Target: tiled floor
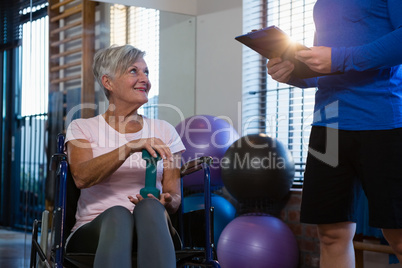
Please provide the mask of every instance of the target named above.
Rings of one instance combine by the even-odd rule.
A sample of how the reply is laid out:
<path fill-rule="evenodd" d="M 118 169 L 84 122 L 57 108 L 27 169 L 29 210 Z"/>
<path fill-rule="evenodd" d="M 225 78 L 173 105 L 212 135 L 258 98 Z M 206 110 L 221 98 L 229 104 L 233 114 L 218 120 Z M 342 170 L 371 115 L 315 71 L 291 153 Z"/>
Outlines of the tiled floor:
<path fill-rule="evenodd" d="M 0 268 L 29 268 L 30 256 L 31 234 L 18 231 L 11 230 L 0 227 Z M 401 267 L 397 264 L 388 264 L 388 255 L 379 253 L 365 252 L 364 257 L 365 268 L 382 268 Z"/>
<path fill-rule="evenodd" d="M 0 227 L 0 268 L 28 268 L 30 259 L 30 252 L 31 234 L 18 231 L 14 231 L 6 229 Z"/>

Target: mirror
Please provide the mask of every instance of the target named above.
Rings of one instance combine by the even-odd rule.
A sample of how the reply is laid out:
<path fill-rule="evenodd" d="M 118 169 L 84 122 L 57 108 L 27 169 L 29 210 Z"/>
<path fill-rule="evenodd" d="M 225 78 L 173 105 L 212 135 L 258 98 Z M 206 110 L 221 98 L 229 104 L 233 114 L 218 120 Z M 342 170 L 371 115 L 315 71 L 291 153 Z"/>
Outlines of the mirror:
<path fill-rule="evenodd" d="M 159 81 L 159 93 L 157 102 L 158 116 L 156 117 L 167 121 L 174 126 L 186 118 L 195 114 L 195 78 L 196 72 L 195 68 L 196 46 L 196 16 L 167 11 L 159 11 L 160 26 L 159 31 L 159 78 L 151 75 L 155 72 L 151 68 L 148 57 L 150 61 L 150 53 L 155 53 L 146 47 L 138 47 L 146 52 L 145 60 L 150 68 L 150 77 L 152 85 L 156 85 L 155 81 Z M 111 21 L 110 9 L 115 4 L 105 3 L 100 3 L 97 9 L 98 17 L 97 15 L 96 44 L 96 50 L 111 45 L 110 37 Z M 107 100 L 97 84 L 96 87 L 99 106 L 99 113 L 103 113 L 107 107 Z M 126 23 L 124 19 L 122 23 Z"/>

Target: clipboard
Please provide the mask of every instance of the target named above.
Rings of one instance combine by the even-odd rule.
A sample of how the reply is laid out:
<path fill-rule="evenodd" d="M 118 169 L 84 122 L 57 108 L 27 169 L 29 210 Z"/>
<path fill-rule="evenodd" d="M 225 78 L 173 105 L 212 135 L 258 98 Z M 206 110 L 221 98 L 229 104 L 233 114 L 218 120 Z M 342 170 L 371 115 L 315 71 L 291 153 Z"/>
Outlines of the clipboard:
<path fill-rule="evenodd" d="M 235 37 L 235 39 L 258 53 L 268 59 L 271 59 L 276 57 L 280 57 L 284 60 L 289 60 L 294 64 L 295 68 L 291 75 L 302 79 L 314 77 L 328 75 L 328 74 L 319 73 L 312 70 L 304 63 L 294 58 L 296 51 L 309 49 L 309 48 L 299 43 L 292 41 L 288 35 L 279 28 L 275 26 L 270 26 L 265 28 Z"/>

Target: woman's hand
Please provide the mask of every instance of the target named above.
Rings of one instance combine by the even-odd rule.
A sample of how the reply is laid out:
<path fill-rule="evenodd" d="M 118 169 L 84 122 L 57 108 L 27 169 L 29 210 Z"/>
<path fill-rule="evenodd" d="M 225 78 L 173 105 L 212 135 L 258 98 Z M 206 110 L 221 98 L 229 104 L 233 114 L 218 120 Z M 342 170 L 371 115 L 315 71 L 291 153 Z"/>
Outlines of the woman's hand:
<path fill-rule="evenodd" d="M 316 47 L 313 47 L 308 50 L 301 50 L 296 52 L 295 57 L 298 60 L 304 63 L 312 70 L 321 73 L 330 73 L 331 71 L 331 48 L 329 47 L 320 46 Z"/>
<path fill-rule="evenodd" d="M 162 193 L 160 196 L 160 197 L 159 201 L 166 207 L 170 205 L 170 204 L 173 200 L 173 196 L 169 193 Z"/>
<path fill-rule="evenodd" d="M 163 193 L 160 195 L 160 199 L 157 199 L 154 195 L 150 194 L 147 195 L 148 198 L 152 198 L 160 201 L 162 205 L 167 206 L 173 201 L 173 196 L 169 193 Z M 141 201 L 145 199 L 144 197 L 139 194 L 137 194 L 135 199 L 133 196 L 128 196 L 128 198 L 132 203 L 136 205 Z M 178 197 L 180 197 L 179 195 Z"/>
<path fill-rule="evenodd" d="M 268 74 L 277 82 L 286 83 L 290 80 L 291 74 L 294 69 L 294 64 L 287 60 L 284 61 L 279 57 L 275 58 L 273 58 L 268 61 L 267 66 L 268 70 Z"/>
<path fill-rule="evenodd" d="M 144 149 L 146 149 L 153 157 L 157 157 L 156 151 L 160 154 L 160 155 L 162 159 L 172 161 L 172 154 L 169 147 L 163 141 L 158 138 L 152 137 L 153 138 L 148 138 L 130 141 L 125 145 L 131 149 L 131 153 L 140 152 Z"/>

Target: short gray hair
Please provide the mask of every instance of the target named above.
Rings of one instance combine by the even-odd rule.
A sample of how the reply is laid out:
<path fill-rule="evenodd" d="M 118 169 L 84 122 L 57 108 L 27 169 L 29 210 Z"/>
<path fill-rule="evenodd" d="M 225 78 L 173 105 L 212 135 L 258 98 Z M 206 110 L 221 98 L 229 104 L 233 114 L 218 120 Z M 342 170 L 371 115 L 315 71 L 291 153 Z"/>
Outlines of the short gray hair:
<path fill-rule="evenodd" d="M 93 73 L 97 81 L 101 87 L 104 91 L 106 97 L 109 99 L 109 91 L 103 86 L 102 81 L 102 76 L 107 75 L 113 79 L 114 79 L 116 75 L 120 75 L 132 65 L 136 61 L 143 58 L 146 53 L 130 45 L 116 46 L 118 45 L 113 45 L 107 48 L 97 51 L 94 57 L 93 68 Z"/>

